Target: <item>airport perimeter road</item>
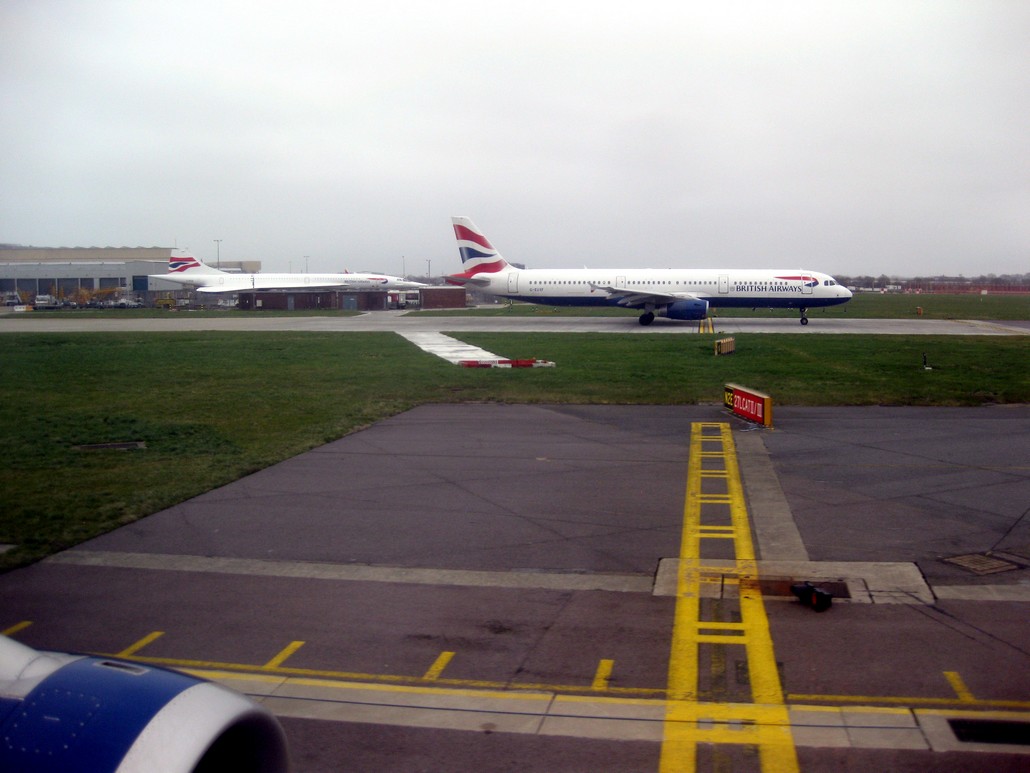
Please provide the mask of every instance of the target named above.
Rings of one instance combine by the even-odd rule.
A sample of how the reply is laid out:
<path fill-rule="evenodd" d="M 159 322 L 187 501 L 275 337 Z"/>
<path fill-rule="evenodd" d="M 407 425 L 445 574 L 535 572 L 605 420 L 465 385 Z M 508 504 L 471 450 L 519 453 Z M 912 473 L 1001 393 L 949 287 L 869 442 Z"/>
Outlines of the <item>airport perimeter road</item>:
<path fill-rule="evenodd" d="M 74 315 L 49 314 L 33 317 L 29 314 L 0 314 L 0 332 L 160 332 L 213 330 L 230 331 L 283 331 L 364 332 L 375 331 L 422 332 L 444 331 L 459 332 L 483 331 L 500 332 L 575 332 L 643 334 L 683 334 L 697 332 L 697 323 L 678 322 L 661 319 L 646 327 L 638 324 L 635 317 L 559 317 L 549 318 L 453 316 L 433 316 L 403 311 L 381 311 L 349 317 L 331 316 L 280 316 L 238 315 L 228 312 L 222 317 L 196 316 L 188 312 L 172 313 L 160 318 L 78 318 Z M 822 318 L 813 312 L 809 326 L 802 327 L 796 319 L 714 318 L 714 328 L 716 333 L 742 333 L 956 335 L 1030 335 L 1030 325 L 1019 322 L 901 319 Z"/>
<path fill-rule="evenodd" d="M 0 576 L 0 629 L 33 647 L 96 652 L 176 667 L 225 682 L 262 700 L 279 715 L 288 733 L 296 770 L 664 771 L 1024 771 L 1030 750 L 1030 407 L 779 409 L 776 430 L 752 430 L 713 406 L 606 406 L 426 405 L 173 507 L 27 568 Z M 807 579 L 838 594 L 831 609 L 817 613 L 790 596 L 790 584 Z"/>

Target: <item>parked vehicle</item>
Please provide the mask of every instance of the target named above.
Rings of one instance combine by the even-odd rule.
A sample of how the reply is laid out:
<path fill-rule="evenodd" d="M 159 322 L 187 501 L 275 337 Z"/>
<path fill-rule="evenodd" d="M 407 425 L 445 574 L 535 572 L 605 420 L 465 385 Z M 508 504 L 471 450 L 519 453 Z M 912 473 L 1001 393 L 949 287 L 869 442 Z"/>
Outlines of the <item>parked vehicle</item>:
<path fill-rule="evenodd" d="M 36 295 L 32 304 L 35 309 L 57 309 L 61 307 L 61 303 L 55 296 L 47 294 L 39 294 L 41 295 Z"/>

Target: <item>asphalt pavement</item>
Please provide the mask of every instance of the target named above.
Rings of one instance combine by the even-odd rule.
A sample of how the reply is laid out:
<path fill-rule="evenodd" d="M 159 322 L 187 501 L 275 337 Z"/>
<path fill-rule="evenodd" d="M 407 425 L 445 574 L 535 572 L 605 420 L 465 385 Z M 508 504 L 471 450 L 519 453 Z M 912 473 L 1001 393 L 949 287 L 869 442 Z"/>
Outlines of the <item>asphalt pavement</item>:
<path fill-rule="evenodd" d="M 745 497 L 763 618 L 747 622 L 737 559 L 720 555 L 704 559 L 711 576 L 696 599 L 708 625 L 768 637 L 782 694 L 756 699 L 751 648 L 730 644 L 698 644 L 697 693 L 686 703 L 699 734 L 731 716 L 717 742 L 698 746 L 697 770 L 759 770 L 761 745 L 731 738 L 749 731 L 749 712 L 775 710 L 788 724 L 799 770 L 1017 771 L 1030 765 L 1030 406 L 819 408 L 777 407 L 773 429 L 759 429 L 709 406 L 426 405 L 158 513 L 29 567 L 0 576 L 0 628 L 33 647 L 117 655 L 182 669 L 225 682 L 264 701 L 282 718 L 297 771 L 394 770 L 645 771 L 689 768 L 670 764 L 673 642 L 682 634 L 682 585 L 692 434 L 698 426 L 729 428 Z M 394 313 L 350 318 L 248 319 L 248 329 L 387 329 L 412 319 Z M 604 318 L 561 320 L 561 330 L 682 331 L 683 327 Z M 806 580 L 832 588 L 837 596 L 830 610 L 815 613 L 790 594 L 790 584 Z M 1010 334 L 1015 324 L 910 321 L 907 333 L 963 328 L 967 334 Z M 96 321 L 97 329 L 211 328 L 209 319 Z M 815 318 L 805 329 L 787 320 L 733 322 L 806 334 L 837 327 Z M 474 322 L 475 329 L 554 329 L 550 319 Z M 461 331 L 454 318 L 422 318 L 413 323 L 427 330 Z M 1 319 L 0 331 L 35 329 L 50 322 Z M 972 736 L 956 732 L 962 719 L 974 719 Z M 868 329 L 892 333 L 895 322 L 875 322 Z"/>

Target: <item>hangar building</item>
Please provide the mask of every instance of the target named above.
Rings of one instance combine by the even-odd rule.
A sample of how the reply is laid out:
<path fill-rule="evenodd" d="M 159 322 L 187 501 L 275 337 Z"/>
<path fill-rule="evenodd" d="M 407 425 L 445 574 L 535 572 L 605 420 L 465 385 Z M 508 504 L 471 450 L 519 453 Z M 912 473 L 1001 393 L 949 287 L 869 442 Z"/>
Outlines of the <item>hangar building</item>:
<path fill-rule="evenodd" d="M 169 258 L 176 250 L 169 247 L 125 247 L 53 248 L 0 245 L 0 293 L 6 299 L 17 293 L 22 302 L 30 303 L 36 295 L 50 295 L 60 299 L 81 302 L 95 297 L 147 299 L 146 292 L 180 290 L 178 285 L 148 280 L 148 275 L 166 273 Z M 259 261 L 220 261 L 220 269 L 228 271 L 258 272 L 261 266 Z"/>
<path fill-rule="evenodd" d="M 0 244 L 0 297 L 6 305 L 31 304 L 37 296 L 51 296 L 61 302 L 73 302 L 80 305 L 93 301 L 137 301 L 150 305 L 173 295 L 184 303 L 192 294 L 178 284 L 149 277 L 166 273 L 169 259 L 177 250 L 173 247 L 114 247 L 64 248 L 28 247 Z M 376 310 L 401 307 L 409 303 L 431 308 L 462 308 L 466 302 L 463 288 L 426 288 L 416 293 L 354 292 L 271 292 L 238 294 L 240 309 L 331 309 Z M 261 269 L 261 261 L 221 261 L 217 267 L 224 271 L 236 273 L 258 273 Z"/>

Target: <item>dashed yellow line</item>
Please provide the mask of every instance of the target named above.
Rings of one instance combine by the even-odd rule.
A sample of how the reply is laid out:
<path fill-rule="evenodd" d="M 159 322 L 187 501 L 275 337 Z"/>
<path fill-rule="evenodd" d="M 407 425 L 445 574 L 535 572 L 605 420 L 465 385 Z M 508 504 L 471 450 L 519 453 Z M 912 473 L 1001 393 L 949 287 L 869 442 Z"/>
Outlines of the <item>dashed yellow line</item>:
<path fill-rule="evenodd" d="M 2 631 L 2 635 L 8 636 L 12 636 L 32 625 L 32 621 L 22 621 Z"/>
<path fill-rule="evenodd" d="M 600 661 L 590 688 L 597 691 L 606 691 L 609 687 L 609 682 L 614 665 L 614 661 L 609 659 L 602 659 Z"/>
<path fill-rule="evenodd" d="M 427 671 L 423 677 L 424 680 L 430 681 L 434 681 L 438 680 L 443 671 L 447 666 L 455 655 L 454 651 L 443 651 L 437 658 L 432 665 Z"/>
<path fill-rule="evenodd" d="M 293 668 L 280 665 L 276 666 L 144 656 L 136 653 L 164 634 L 155 631 L 119 653 L 93 653 L 102 657 L 122 657 L 138 662 L 180 669 L 201 674 L 244 675 L 250 678 L 270 678 L 307 679 L 362 683 L 370 688 L 378 684 L 385 689 L 404 689 L 402 685 L 411 685 L 414 690 L 419 683 L 431 681 L 439 688 L 475 691 L 501 691 L 513 689 L 565 695 L 570 700 L 588 692 L 605 692 L 612 701 L 644 706 L 654 699 L 663 700 L 667 692 L 666 688 L 614 687 L 605 681 L 610 675 L 607 664 L 615 662 L 603 659 L 591 686 L 582 685 L 535 683 L 518 683 L 484 680 L 430 678 L 433 667 L 422 677 L 410 675 L 362 673 L 331 670 Z M 910 696 L 802 694 L 792 693 L 786 697 L 794 707 L 815 708 L 814 704 L 853 705 L 867 705 L 872 712 L 875 706 L 887 705 L 941 707 L 975 707 L 980 710 L 1003 710 L 1030 711 L 1030 700 L 979 699 L 967 692 L 956 698 Z M 12 636 L 30 626 L 33 621 L 22 621 L 4 630 L 3 635 Z"/>
<path fill-rule="evenodd" d="M 966 702 L 975 702 L 975 697 L 966 685 L 958 672 L 950 671 L 945 671 L 944 675 L 960 700 Z"/>
<path fill-rule="evenodd" d="M 264 665 L 263 669 L 268 670 L 272 670 L 276 669 L 280 666 L 290 657 L 302 647 L 306 643 L 303 641 L 294 641 Z"/>
<path fill-rule="evenodd" d="M 501 691 L 508 689 L 554 693 L 572 697 L 599 690 L 597 675 L 591 685 L 500 681 L 445 678 L 438 676 L 432 680 L 414 675 L 371 673 L 289 667 L 282 665 L 272 668 L 251 663 L 236 663 L 147 656 L 134 654 L 130 657 L 119 653 L 94 653 L 105 657 L 125 657 L 137 662 L 191 671 L 208 671 L 222 673 L 253 674 L 257 672 L 272 672 L 280 677 L 366 683 L 370 686 L 378 683 L 384 686 L 416 685 L 431 680 L 436 686 L 456 689 Z M 825 703 L 836 705 L 959 707 L 974 705 L 978 708 L 987 709 L 1030 711 L 1030 701 L 1019 700 L 909 696 L 807 694 L 791 693 L 786 696 L 793 707 Z M 632 702 L 666 698 L 668 688 L 618 687 L 609 685 L 601 689 L 613 700 Z M 162 634 L 157 632 L 122 652 L 135 652 Z"/>
<path fill-rule="evenodd" d="M 165 634 L 161 631 L 156 631 L 149 634 L 129 647 L 116 654 L 115 657 L 128 658 L 134 655 L 139 651 L 147 646 Z"/>
<path fill-rule="evenodd" d="M 697 769 L 698 744 L 744 744 L 756 746 L 764 773 L 795 773 L 799 770 L 789 719 L 776 665 L 769 625 L 757 580 L 757 570 L 749 522 L 731 430 L 726 423 L 696 423 L 692 425 L 672 643 L 669 666 L 666 713 L 660 763 L 661 773 L 691 773 Z M 699 647 L 721 647 L 730 644 L 745 647 L 753 704 L 701 701 L 699 693 Z M 701 592 L 703 583 L 728 581 L 738 584 L 740 623 L 702 619 Z M 702 557 L 704 540 L 731 540 L 736 564 L 732 569 L 707 569 Z M 723 523 L 728 507 L 730 524 Z"/>
<path fill-rule="evenodd" d="M 251 664 L 134 655 L 131 659 L 136 662 L 191 671 L 211 671 L 241 673 L 268 672 L 290 678 L 307 678 L 389 685 L 416 685 L 428 681 L 432 681 L 435 686 L 477 690 L 522 690 L 575 695 L 593 692 L 595 688 L 586 684 L 564 684 L 465 679 L 439 677 L 429 680 L 424 676 L 355 672 L 334 670 L 299 668 L 282 665 L 273 669 L 263 666 Z M 664 697 L 665 688 L 631 687 L 617 687 L 609 685 L 604 692 L 618 700 L 646 699 L 650 696 L 660 698 Z M 111 657 L 122 657 L 105 653 L 97 653 Z"/>

